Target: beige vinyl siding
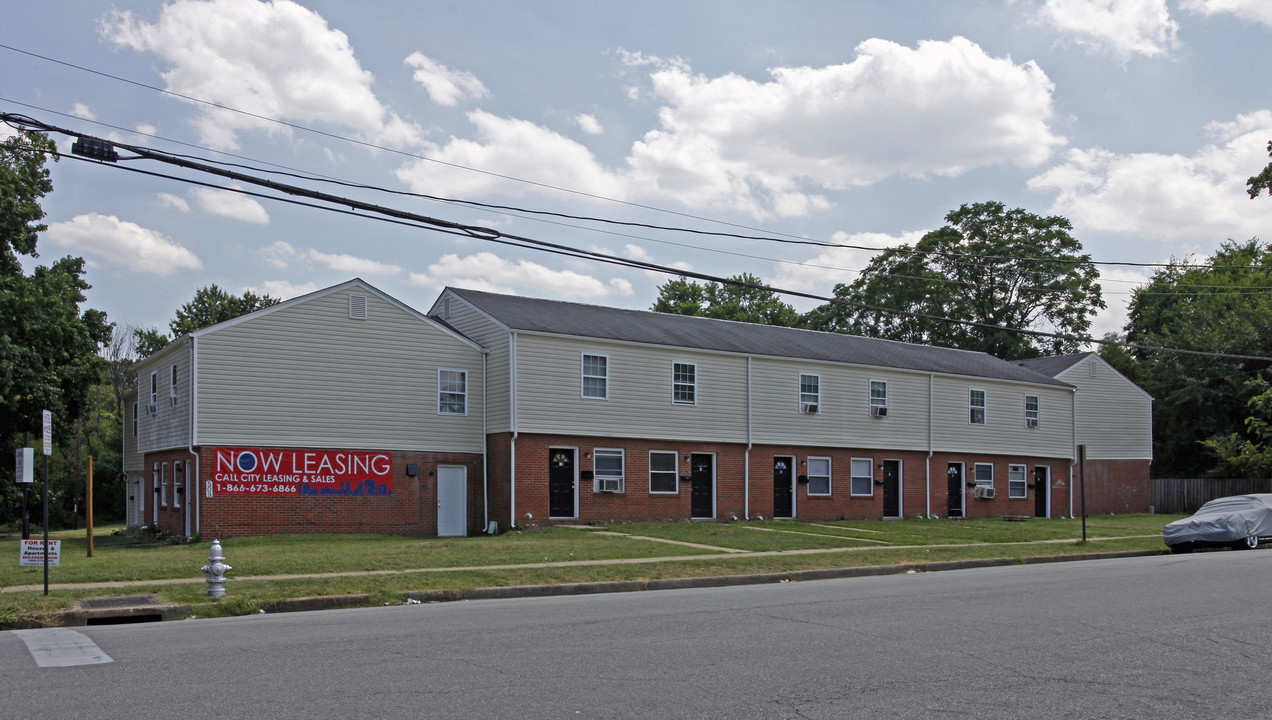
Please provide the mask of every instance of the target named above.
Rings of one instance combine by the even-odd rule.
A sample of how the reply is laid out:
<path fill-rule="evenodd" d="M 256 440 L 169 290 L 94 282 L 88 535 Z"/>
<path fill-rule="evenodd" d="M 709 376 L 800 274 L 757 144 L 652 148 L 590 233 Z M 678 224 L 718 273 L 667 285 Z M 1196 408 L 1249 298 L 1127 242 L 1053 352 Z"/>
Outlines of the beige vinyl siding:
<path fill-rule="evenodd" d="M 198 442 L 205 446 L 226 445 L 352 448 L 481 452 L 482 448 L 482 353 L 451 334 L 371 292 L 353 286 L 198 336 Z M 437 375 L 439 367 L 467 370 L 468 415 L 438 415 Z M 367 297 L 367 320 L 349 318 L 349 295 Z"/>
<path fill-rule="evenodd" d="M 755 359 L 752 366 L 753 420 L 753 442 L 767 444 L 789 444 L 901 450 L 927 450 L 928 375 L 880 369 L 781 359 Z M 799 380 L 801 374 L 820 375 L 820 404 L 818 413 L 800 413 Z M 870 380 L 882 380 L 888 383 L 888 417 L 873 417 L 870 413 Z"/>
<path fill-rule="evenodd" d="M 182 341 L 171 345 L 139 364 L 138 371 L 139 434 L 137 440 L 137 450 L 142 453 L 191 445 L 190 421 L 191 417 L 190 394 L 190 348 L 186 342 Z M 154 415 L 149 414 L 145 408 L 150 403 L 151 372 L 157 373 L 157 389 Z M 174 406 L 171 400 L 171 368 L 174 363 L 178 367 L 177 401 Z"/>
<path fill-rule="evenodd" d="M 519 431 L 619 437 L 661 438 L 691 441 L 746 442 L 746 357 L 518 333 L 517 344 L 517 415 Z M 584 354 L 607 356 L 607 399 L 582 398 L 581 365 Z M 673 404 L 672 367 L 675 362 L 696 364 L 696 405 Z"/>
<path fill-rule="evenodd" d="M 1042 385 L 1038 386 L 982 379 L 937 375 L 934 381 L 933 445 L 936 452 L 944 451 L 1066 458 L 1073 456 L 1072 390 Z M 986 392 L 985 425 L 969 423 L 969 392 L 972 388 Z M 1025 395 L 1033 395 L 1039 397 L 1039 423 L 1037 428 L 1025 427 Z"/>
<path fill-rule="evenodd" d="M 145 412 L 136 395 L 136 393 L 124 398 L 123 415 L 123 446 L 122 469 L 125 473 L 140 472 L 144 467 L 143 457 L 138 448 L 138 441 L 140 437 L 140 428 Z M 134 403 L 137 403 L 138 421 L 138 436 L 133 435 L 133 411 Z"/>
<path fill-rule="evenodd" d="M 488 349 L 487 368 L 487 429 L 489 433 L 511 431 L 510 354 L 510 332 L 496 323 L 459 298 L 450 296 L 450 316 L 444 320 L 461 333 L 484 347 Z M 439 313 L 441 305 L 440 301 L 434 305 L 431 313 Z"/>
<path fill-rule="evenodd" d="M 1152 459 L 1152 401 L 1145 393 L 1097 357 L 1090 356 L 1067 371 L 1059 379 L 1077 387 L 1078 443 L 1086 445 L 1086 457 L 1090 459 Z M 1091 377 L 1089 369 L 1092 364 L 1096 366 L 1096 377 Z"/>

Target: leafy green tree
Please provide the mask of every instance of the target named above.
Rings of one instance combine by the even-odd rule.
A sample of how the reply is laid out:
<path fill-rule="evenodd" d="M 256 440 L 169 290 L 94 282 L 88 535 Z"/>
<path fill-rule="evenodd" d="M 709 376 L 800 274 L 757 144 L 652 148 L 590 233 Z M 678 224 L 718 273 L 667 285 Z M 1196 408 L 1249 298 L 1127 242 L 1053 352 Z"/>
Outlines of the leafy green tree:
<path fill-rule="evenodd" d="M 1272 394 L 1272 385 L 1260 377 L 1246 383 L 1254 394 L 1248 402 L 1248 409 L 1252 414 L 1246 418 L 1245 425 L 1248 437 L 1234 431 L 1226 436 L 1216 436 L 1202 442 L 1217 458 L 1219 463 L 1210 473 L 1216 477 L 1272 478 Z"/>
<path fill-rule="evenodd" d="M 759 278 L 748 272 L 729 278 L 739 284 L 708 282 L 701 284 L 689 280 L 683 276 L 669 281 L 659 288 L 659 295 L 651 309 L 657 312 L 698 316 L 746 322 L 792 327 L 802 327 L 802 317 L 793 307 L 781 300 L 776 292 L 766 288 Z"/>
<path fill-rule="evenodd" d="M 1157 271 L 1148 284 L 1136 289 L 1128 309 L 1127 338 L 1131 343 L 1260 357 L 1272 356 L 1272 248 L 1254 238 L 1246 242 L 1227 241 L 1204 263 L 1175 260 Z M 1154 397 L 1154 474 L 1162 477 L 1203 475 L 1214 467 L 1214 458 L 1203 442 L 1215 437 L 1228 437 L 1245 427 L 1249 400 L 1257 393 L 1250 381 L 1269 368 L 1269 361 L 1203 356 L 1135 349 L 1140 385 Z"/>
<path fill-rule="evenodd" d="M 963 205 L 946 216 L 947 225 L 928 233 L 915 244 L 891 248 L 874 257 L 855 283 L 837 285 L 833 292 L 842 303 L 823 305 L 809 314 L 810 326 L 818 329 L 985 352 L 1007 360 L 1078 351 L 1096 313 L 1105 306 L 1098 283 L 1098 272 L 1071 233 L 1071 223 L 1061 216 L 1040 216 L 1021 209 L 1008 209 L 997 201 Z M 1043 338 L 1016 332 L 955 323 L 935 318 L 951 318 L 1007 328 L 1060 333 L 1069 339 Z"/>
<path fill-rule="evenodd" d="M 91 389 L 102 377 L 102 361 L 97 352 L 108 339 L 111 331 L 104 312 L 81 308 L 90 285 L 84 279 L 85 270 L 83 258 L 65 257 L 48 266 L 36 266 L 30 275 L 24 274 L 18 256 L 36 257 L 37 235 L 45 229 L 40 199 L 52 191 L 45 158 L 56 157 L 54 144 L 41 134 L 23 131 L 0 142 L 0 441 L 11 450 L 21 445 L 23 431 L 39 434 L 43 409 L 54 413 L 55 442 L 59 445 L 72 435 L 72 429 L 85 411 Z M 0 474 L 0 519 L 11 520 L 16 514 L 16 487 L 6 480 L 12 476 L 12 464 L 6 464 Z"/>
<path fill-rule="evenodd" d="M 213 284 L 196 290 L 194 298 L 177 310 L 174 318 L 169 324 L 170 335 L 151 329 L 141 328 L 134 331 L 139 355 L 146 357 L 161 349 L 173 340 L 193 331 L 238 317 L 245 314 L 274 305 L 281 301 L 267 295 L 259 296 L 248 290 L 240 296 L 235 296 Z"/>
<path fill-rule="evenodd" d="M 1272 163 L 1269 163 L 1259 174 L 1251 177 L 1247 181 L 1247 191 L 1250 198 L 1255 200 L 1265 189 L 1272 195 Z M 1268 149 L 1269 155 L 1272 155 L 1272 140 L 1268 144 Z"/>

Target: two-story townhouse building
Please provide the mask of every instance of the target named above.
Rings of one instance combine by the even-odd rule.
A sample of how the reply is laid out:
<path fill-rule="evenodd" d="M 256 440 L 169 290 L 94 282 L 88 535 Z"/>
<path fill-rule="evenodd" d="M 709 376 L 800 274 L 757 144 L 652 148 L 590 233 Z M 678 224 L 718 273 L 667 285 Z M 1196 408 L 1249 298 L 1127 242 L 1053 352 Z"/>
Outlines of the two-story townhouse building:
<path fill-rule="evenodd" d="M 1019 361 L 1021 366 L 1066 382 L 1076 388 L 1075 398 L 1077 423 L 1076 444 L 1084 448 L 1085 453 L 1081 468 L 1085 487 L 1086 513 L 1092 514 L 1149 512 L 1152 501 L 1150 470 L 1152 459 L 1152 397 L 1094 352 L 1082 353 Z M 1075 510 L 1081 512 L 1081 498 L 1074 498 Z"/>
<path fill-rule="evenodd" d="M 1073 385 L 985 354 L 851 336 L 447 288 L 429 312 L 488 350 L 487 442 L 491 517 L 507 523 L 662 519 L 952 517 L 1003 515 L 1054 516 L 1073 514 L 1067 489 L 1074 457 L 1075 413 Z"/>
<path fill-rule="evenodd" d="M 428 317 L 357 279 L 182 336 L 139 364 L 135 418 L 125 418 L 125 470 L 138 482 L 131 510 L 137 521 L 183 537 L 206 531 L 220 536 L 283 533 L 385 533 L 415 535 L 465 535 L 485 522 L 484 480 L 485 354 L 482 347 L 443 322 Z"/>

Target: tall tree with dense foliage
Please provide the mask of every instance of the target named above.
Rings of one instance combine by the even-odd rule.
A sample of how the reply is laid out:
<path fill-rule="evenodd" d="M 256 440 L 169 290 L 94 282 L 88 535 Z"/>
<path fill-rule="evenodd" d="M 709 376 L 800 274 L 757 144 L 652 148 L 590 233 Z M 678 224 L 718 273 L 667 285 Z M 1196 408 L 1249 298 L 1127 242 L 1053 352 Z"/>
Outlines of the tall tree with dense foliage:
<path fill-rule="evenodd" d="M 46 229 L 40 199 L 53 190 L 46 159 L 57 155 L 54 144 L 43 134 L 24 131 L 0 141 L 0 441 L 11 451 L 20 445 L 22 432 L 40 433 L 42 410 L 53 411 L 58 441 L 70 435 L 69 430 L 83 414 L 92 386 L 101 379 L 102 363 L 97 351 L 110 337 L 110 327 L 103 312 L 82 308 L 89 285 L 84 279 L 85 270 L 83 258 L 65 257 L 47 266 L 36 266 L 30 275 L 24 273 L 18 256 L 35 257 L 39 233 Z M 0 483 L 0 494 L 12 495 L 12 483 Z M 14 506 L 6 496 L 1 515 Z M 10 464 L 2 475 L 11 476 Z"/>
<path fill-rule="evenodd" d="M 985 352 L 1007 360 L 1078 351 L 1096 313 L 1105 306 L 1098 283 L 1098 272 L 1071 233 L 1071 223 L 1065 217 L 1036 215 L 1021 209 L 1008 209 L 997 201 L 963 205 L 946 216 L 947 225 L 924 235 L 917 243 L 888 249 L 875 256 L 856 282 L 836 285 L 834 295 L 843 302 L 824 305 L 810 313 L 810 326 L 818 329 Z M 1060 339 L 949 322 L 934 318 L 950 318 L 1013 329 L 1042 331 L 1068 336 Z"/>
<path fill-rule="evenodd" d="M 790 327 L 799 327 L 803 324 L 800 314 L 791 306 L 781 300 L 776 292 L 765 287 L 759 278 L 747 272 L 729 279 L 741 284 L 707 282 L 700 284 L 682 277 L 671 280 L 659 287 L 659 295 L 651 309 L 657 312 L 697 316 Z"/>
<path fill-rule="evenodd" d="M 1173 260 L 1168 267 L 1159 269 L 1148 284 L 1136 289 L 1129 307 L 1126 338 L 1136 344 L 1261 357 L 1272 357 L 1272 248 L 1256 239 L 1244 242 L 1226 241 L 1215 254 L 1201 263 Z M 1154 397 L 1154 475 L 1167 477 L 1202 475 L 1214 469 L 1215 459 L 1203 443 L 1212 438 L 1245 433 L 1248 401 L 1257 393 L 1251 382 L 1272 365 L 1269 361 L 1191 355 L 1135 349 L 1140 385 Z"/>
<path fill-rule="evenodd" d="M 215 284 L 197 289 L 193 298 L 177 310 L 174 318 L 169 324 L 170 336 L 153 329 L 139 329 L 135 331 L 139 353 L 144 357 L 153 354 L 173 340 L 198 329 L 229 320 L 251 312 L 277 304 L 279 300 L 268 295 L 259 296 L 249 290 L 238 296 L 230 294 Z"/>

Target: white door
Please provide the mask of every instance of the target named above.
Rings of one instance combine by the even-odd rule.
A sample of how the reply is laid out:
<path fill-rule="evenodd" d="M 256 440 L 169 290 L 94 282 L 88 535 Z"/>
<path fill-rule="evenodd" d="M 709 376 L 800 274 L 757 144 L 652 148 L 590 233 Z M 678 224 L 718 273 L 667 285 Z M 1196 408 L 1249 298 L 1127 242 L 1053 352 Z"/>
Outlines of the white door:
<path fill-rule="evenodd" d="M 467 535 L 466 514 L 466 468 L 462 466 L 439 466 L 437 491 L 438 501 L 438 537 L 461 537 Z"/>

